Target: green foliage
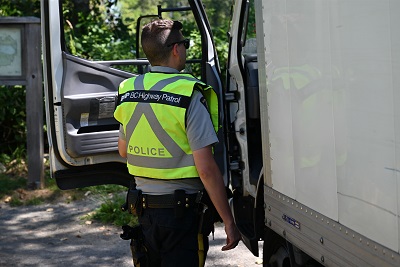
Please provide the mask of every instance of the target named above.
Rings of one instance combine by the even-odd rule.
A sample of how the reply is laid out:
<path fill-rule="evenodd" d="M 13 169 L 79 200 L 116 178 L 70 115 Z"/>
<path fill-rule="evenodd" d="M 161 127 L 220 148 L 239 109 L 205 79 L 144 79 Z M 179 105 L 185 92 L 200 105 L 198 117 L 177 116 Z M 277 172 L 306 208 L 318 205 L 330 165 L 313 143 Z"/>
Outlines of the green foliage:
<path fill-rule="evenodd" d="M 64 12 L 63 17 L 65 22 L 64 27 L 66 42 L 68 48 L 72 54 L 84 58 L 94 60 L 112 60 L 132 58 L 133 52 L 132 39 L 127 27 L 123 24 L 114 1 L 93 0 L 87 1 L 70 1 L 64 2 L 63 7 Z"/>
<path fill-rule="evenodd" d="M 78 190 L 88 192 L 86 191 L 90 191 L 93 194 L 105 196 L 116 193 L 122 192 L 127 190 L 126 187 L 118 185 L 108 184 L 104 185 L 102 185 L 87 187 L 76 189 Z"/>
<path fill-rule="evenodd" d="M 157 15 L 157 10 L 158 0 L 115 0 L 111 1 L 97 0 L 91 0 L 86 2 L 84 1 L 68 1 L 63 4 L 65 25 L 64 29 L 66 38 L 67 47 L 73 55 L 93 60 L 111 60 L 136 58 L 136 24 L 140 16 L 145 15 Z M 221 51 L 222 59 L 223 63 L 227 57 L 223 57 L 227 50 L 226 33 L 229 27 L 230 1 L 218 1 L 204 0 L 206 10 L 209 15 L 211 27 L 215 38 L 221 42 L 216 42 L 218 51 Z M 168 13 L 163 13 L 163 17 L 176 20 L 181 20 L 185 26 L 183 32 L 185 36 L 198 36 L 197 28 L 185 13 L 170 12 Z M 161 2 L 163 8 L 181 6 L 183 1 L 171 0 Z M 200 46 L 196 52 L 200 52 Z"/>
<path fill-rule="evenodd" d="M 157 6 L 160 1 L 158 0 L 147 0 L 135 1 L 119 0 L 118 5 L 120 8 L 122 23 L 126 25 L 129 29 L 132 35 L 136 34 L 136 23 L 140 16 L 145 15 L 157 15 Z"/>
<path fill-rule="evenodd" d="M 15 207 L 22 206 L 25 204 L 18 198 L 12 198 L 9 203 L 11 205 L 9 206 Z"/>
<path fill-rule="evenodd" d="M 12 177 L 4 174 L 0 174 L 0 199 L 7 195 L 12 193 L 15 190 L 22 187 L 25 187 L 26 183 L 26 179 L 22 177 Z"/>
<path fill-rule="evenodd" d="M 126 197 L 126 187 L 118 185 L 101 185 L 97 186 L 93 186 L 79 189 L 76 189 L 80 191 L 90 192 L 93 197 L 101 202 L 101 206 L 88 215 L 82 218 L 88 220 L 94 220 L 109 224 L 113 224 L 117 226 L 120 226 L 128 224 L 132 226 L 137 225 L 137 218 L 128 213 L 121 210 L 121 206 L 125 203 Z"/>
<path fill-rule="evenodd" d="M 125 212 L 121 210 L 121 206 L 125 203 L 125 196 L 117 195 L 113 195 L 112 197 L 107 199 L 103 200 L 101 206 L 92 213 L 85 217 L 84 219 L 95 220 L 99 221 L 103 223 L 109 223 L 113 224 L 117 226 L 127 225 L 133 226 L 138 224 L 137 217 L 130 214 L 126 211 Z"/>
<path fill-rule="evenodd" d="M 36 205 L 40 205 L 46 203 L 46 199 L 42 197 L 36 197 L 38 198 L 33 198 L 26 201 L 25 205 L 32 206 Z"/>
<path fill-rule="evenodd" d="M 223 29 L 225 30 L 224 35 L 225 40 L 226 38 L 226 33 L 228 29 L 231 11 L 231 6 L 233 2 L 232 0 L 219 1 L 211 0 L 203 0 L 203 2 L 208 18 L 210 24 L 212 29 Z"/>
<path fill-rule="evenodd" d="M 0 106 L 7 107 L 0 109 L 0 131 L 1 135 L 0 146 L 0 155 L 4 154 L 0 159 L 8 161 L 14 158 L 25 158 L 26 154 L 26 117 L 25 94 L 25 87 L 17 86 L 13 87 L 9 86 L 0 86 Z"/>
<path fill-rule="evenodd" d="M 226 36 L 225 38 L 226 32 L 222 29 L 217 29 L 217 32 L 214 37 L 215 45 L 220 65 L 222 78 L 222 82 L 225 83 L 226 73 L 227 69 L 228 52 L 229 44 L 226 40 Z"/>
<path fill-rule="evenodd" d="M 40 17 L 40 0 L 0 0 L 0 16 L 13 16 L 17 17 L 26 16 L 31 16 Z"/>

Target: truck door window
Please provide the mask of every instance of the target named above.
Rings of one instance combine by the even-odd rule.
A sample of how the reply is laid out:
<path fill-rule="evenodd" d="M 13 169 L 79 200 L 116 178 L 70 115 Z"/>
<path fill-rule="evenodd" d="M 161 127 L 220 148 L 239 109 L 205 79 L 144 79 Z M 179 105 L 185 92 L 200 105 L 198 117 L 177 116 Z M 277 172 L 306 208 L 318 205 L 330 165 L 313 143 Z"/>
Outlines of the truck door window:
<path fill-rule="evenodd" d="M 243 43 L 242 53 L 244 60 L 244 66 L 246 85 L 246 122 L 247 132 L 251 134 L 251 138 L 247 138 L 248 142 L 250 175 L 250 183 L 256 185 L 258 181 L 262 166 L 261 136 L 260 113 L 259 88 L 258 83 L 258 72 L 257 49 L 255 22 L 254 0 L 250 0 L 248 5 L 245 17 L 244 31 L 242 35 L 242 45 Z"/>

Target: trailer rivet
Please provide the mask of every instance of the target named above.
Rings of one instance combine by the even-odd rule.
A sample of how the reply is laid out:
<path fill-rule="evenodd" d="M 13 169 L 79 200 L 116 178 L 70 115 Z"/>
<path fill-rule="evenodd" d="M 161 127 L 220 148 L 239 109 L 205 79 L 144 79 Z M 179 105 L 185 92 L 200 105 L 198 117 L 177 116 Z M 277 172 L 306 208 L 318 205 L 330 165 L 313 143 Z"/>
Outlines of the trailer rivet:
<path fill-rule="evenodd" d="M 271 211 L 271 206 L 268 206 L 268 211 Z"/>
<path fill-rule="evenodd" d="M 286 236 L 286 231 L 284 229 L 283 234 L 283 236 Z"/>
<path fill-rule="evenodd" d="M 321 256 L 321 262 L 324 262 L 324 256 Z"/>
<path fill-rule="evenodd" d="M 324 240 L 322 236 L 320 239 L 320 243 L 323 244 L 324 242 Z"/>

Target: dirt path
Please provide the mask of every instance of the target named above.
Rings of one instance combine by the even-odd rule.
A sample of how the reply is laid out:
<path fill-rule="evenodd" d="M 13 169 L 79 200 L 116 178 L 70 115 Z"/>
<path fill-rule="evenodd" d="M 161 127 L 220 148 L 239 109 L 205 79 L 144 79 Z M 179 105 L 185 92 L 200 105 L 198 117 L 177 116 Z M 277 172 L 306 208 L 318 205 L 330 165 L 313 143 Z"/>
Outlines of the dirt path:
<path fill-rule="evenodd" d="M 72 202 L 68 204 L 62 203 L 14 208 L 2 203 L 0 205 L 0 266 L 55 266 L 59 267 L 86 266 L 133 266 L 130 255 L 129 242 L 119 239 L 120 227 L 106 226 L 98 223 L 86 224 L 82 217 L 100 205 L 98 201 L 88 198 L 81 201 Z M 220 251 L 224 241 L 223 228 L 220 224 L 215 231 L 215 240 L 210 240 L 210 249 L 206 266 L 262 267 L 261 259 L 253 256 L 241 242 L 236 249 L 225 252 Z M 263 250 L 260 243 L 260 252 Z"/>

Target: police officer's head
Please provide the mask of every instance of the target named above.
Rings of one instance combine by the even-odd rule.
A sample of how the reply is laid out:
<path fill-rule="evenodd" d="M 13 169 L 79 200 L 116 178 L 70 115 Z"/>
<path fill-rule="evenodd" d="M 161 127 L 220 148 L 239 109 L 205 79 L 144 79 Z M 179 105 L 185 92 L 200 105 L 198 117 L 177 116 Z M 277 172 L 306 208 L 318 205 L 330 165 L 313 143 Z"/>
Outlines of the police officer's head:
<path fill-rule="evenodd" d="M 151 65 L 155 66 L 160 65 L 173 67 L 179 70 L 184 69 L 186 61 L 186 50 L 189 46 L 189 40 L 184 38 L 181 31 L 183 26 L 179 21 L 175 21 L 162 19 L 155 20 L 145 25 L 142 32 L 141 39 L 143 50 L 147 57 Z"/>

